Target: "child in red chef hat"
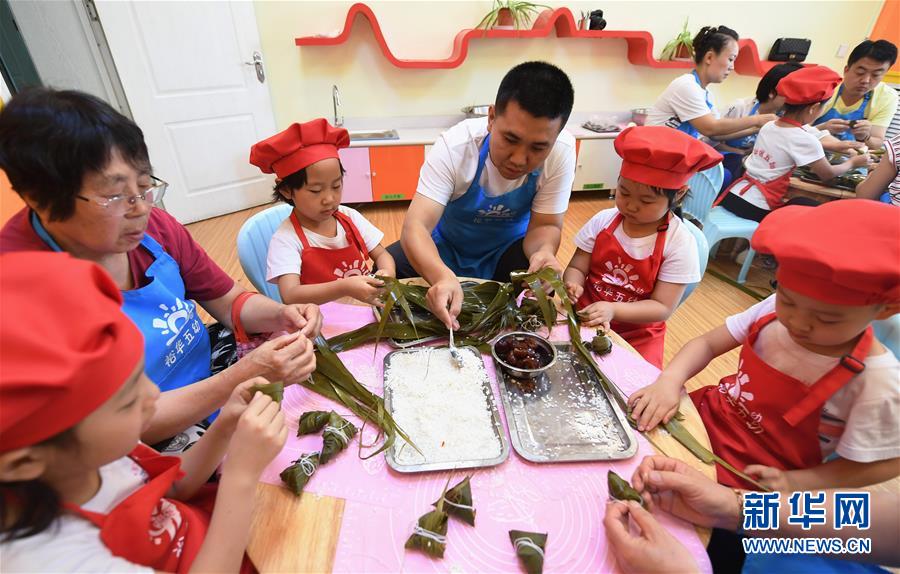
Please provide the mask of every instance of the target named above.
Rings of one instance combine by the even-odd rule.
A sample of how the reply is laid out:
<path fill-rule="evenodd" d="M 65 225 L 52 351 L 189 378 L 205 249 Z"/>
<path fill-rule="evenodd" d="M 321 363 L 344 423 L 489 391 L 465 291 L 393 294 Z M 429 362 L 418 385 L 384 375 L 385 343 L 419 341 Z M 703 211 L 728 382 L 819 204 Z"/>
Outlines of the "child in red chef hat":
<path fill-rule="evenodd" d="M 701 280 L 696 241 L 681 218 L 671 216 L 689 189 L 685 186 L 692 175 L 722 162 L 722 156 L 707 144 L 682 132 L 661 126 L 630 127 L 617 136 L 614 146 L 623 161 L 616 191 L 616 207 L 598 213 L 579 231 L 574 240 L 577 248 L 563 275 L 569 297 L 576 301 L 584 325 L 610 327 L 632 345 L 648 361 L 661 369 L 665 332 L 665 321 L 674 310 L 688 285 Z"/>
<path fill-rule="evenodd" d="M 804 198 L 786 199 L 793 170 L 798 166 L 808 166 L 823 182 L 843 174 L 853 168 L 866 166 L 868 154 L 858 155 L 837 165 L 830 165 L 820 140 L 829 134 L 807 125 L 818 117 L 823 103 L 829 99 L 842 78 L 829 68 L 822 66 L 811 66 L 792 72 L 779 81 L 775 90 L 785 101 L 783 117 L 764 125 L 758 133 L 753 149 L 745 163 L 745 173 L 733 182 L 718 200 L 724 208 L 742 218 L 761 221 L 773 210 L 788 204 L 815 205 L 814 201 Z"/>
<path fill-rule="evenodd" d="M 5 310 L 0 315 L 0 349 L 4 352 L 0 372 L 0 552 L 5 572 L 220 572 L 255 571 L 244 553 L 248 540 L 256 485 L 265 466 L 274 458 L 286 440 L 287 428 L 278 404 L 262 393 L 252 396 L 252 385 L 266 382 L 262 377 L 239 384 L 205 435 L 181 457 L 163 456 L 138 441 L 154 413 L 159 390 L 144 372 L 143 340 L 140 332 L 122 310 L 122 292 L 99 265 L 58 252 L 20 252 L 0 256 L 0 296 Z M 217 491 L 206 481 L 227 454 Z"/>
<path fill-rule="evenodd" d="M 301 124 L 294 123 L 285 130 L 252 146 L 249 161 L 264 172 L 276 174 L 275 198 L 293 206 L 293 211 L 274 233 L 269 245 L 266 280 L 277 284 L 284 303 L 324 303 L 344 297 L 350 297 L 373 304 L 381 293 L 382 281 L 370 275 L 369 258 L 373 260 L 378 275 L 395 277 L 395 261 L 381 244 L 384 234 L 354 209 L 341 205 L 344 171 L 337 151 L 350 145 L 349 135 L 345 129 L 333 127 L 322 118 Z"/>
<path fill-rule="evenodd" d="M 743 313 L 728 318 L 725 324 L 686 344 L 653 384 L 634 393 L 629 400 L 640 429 L 649 429 L 674 415 L 683 385 L 716 357 L 742 345 L 737 373 L 691 393 L 709 435 L 715 453 L 772 489 L 792 491 L 865 486 L 896 476 L 900 445 L 900 391 L 900 365 L 894 355 L 873 337 L 872 322 L 900 312 L 900 219 L 894 206 L 866 200 L 847 199 L 816 207 L 790 206 L 775 211 L 761 223 L 750 244 L 761 253 L 771 254 L 778 262 L 776 293 Z M 719 480 L 726 485 L 748 487 L 742 480 L 720 467 Z"/>

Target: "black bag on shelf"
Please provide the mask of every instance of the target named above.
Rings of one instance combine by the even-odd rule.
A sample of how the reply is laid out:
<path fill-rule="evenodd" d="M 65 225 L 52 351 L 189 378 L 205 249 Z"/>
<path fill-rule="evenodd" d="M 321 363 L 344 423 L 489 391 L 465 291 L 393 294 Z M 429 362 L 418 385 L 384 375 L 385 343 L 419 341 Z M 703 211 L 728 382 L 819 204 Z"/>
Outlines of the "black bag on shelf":
<path fill-rule="evenodd" d="M 773 45 L 768 56 L 768 60 L 773 61 L 782 61 L 803 62 L 808 54 L 811 43 L 811 40 L 798 38 L 779 38 Z"/>

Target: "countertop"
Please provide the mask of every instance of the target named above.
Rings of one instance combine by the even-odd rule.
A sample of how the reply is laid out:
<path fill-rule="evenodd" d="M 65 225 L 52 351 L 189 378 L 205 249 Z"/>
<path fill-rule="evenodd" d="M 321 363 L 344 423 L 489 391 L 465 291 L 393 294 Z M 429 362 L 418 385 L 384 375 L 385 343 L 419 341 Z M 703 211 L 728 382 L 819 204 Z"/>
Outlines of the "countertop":
<path fill-rule="evenodd" d="M 371 118 L 347 118 L 342 126 L 351 132 L 362 131 L 395 129 L 400 137 L 395 140 L 353 140 L 350 147 L 370 147 L 433 144 L 446 129 L 465 119 L 463 114 L 443 116 L 418 116 Z M 605 124 L 615 124 L 624 128 L 630 120 L 630 112 L 607 112 L 603 113 L 573 113 L 565 128 L 577 139 L 613 139 L 618 135 L 619 131 L 599 133 L 586 129 L 580 126 L 587 120 Z"/>

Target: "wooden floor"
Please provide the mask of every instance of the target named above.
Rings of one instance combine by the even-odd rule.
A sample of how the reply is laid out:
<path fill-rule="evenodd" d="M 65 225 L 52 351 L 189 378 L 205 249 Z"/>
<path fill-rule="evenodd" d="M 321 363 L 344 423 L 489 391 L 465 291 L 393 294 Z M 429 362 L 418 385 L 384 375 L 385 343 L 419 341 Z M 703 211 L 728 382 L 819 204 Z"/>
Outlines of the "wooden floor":
<path fill-rule="evenodd" d="M 666 363 L 685 342 L 723 323 L 727 316 L 742 311 L 756 302 L 753 297 L 708 274 L 691 296 L 668 321 L 665 355 Z M 192 235 L 224 270 L 247 287 L 252 287 L 241 269 L 236 252 L 236 237 L 242 223 L 251 215 L 269 206 L 255 208 L 187 225 Z M 578 192 L 572 199 L 565 219 L 563 237 L 559 258 L 563 265 L 567 264 L 575 249 L 572 239 L 583 224 L 598 211 L 612 206 L 612 202 L 601 192 Z M 390 202 L 356 206 L 365 217 L 385 233 L 384 246 L 398 239 L 408 202 Z M 736 371 L 738 351 L 734 350 L 716 360 L 703 372 L 688 384 L 689 390 L 705 385 L 715 384 L 723 377 Z"/>

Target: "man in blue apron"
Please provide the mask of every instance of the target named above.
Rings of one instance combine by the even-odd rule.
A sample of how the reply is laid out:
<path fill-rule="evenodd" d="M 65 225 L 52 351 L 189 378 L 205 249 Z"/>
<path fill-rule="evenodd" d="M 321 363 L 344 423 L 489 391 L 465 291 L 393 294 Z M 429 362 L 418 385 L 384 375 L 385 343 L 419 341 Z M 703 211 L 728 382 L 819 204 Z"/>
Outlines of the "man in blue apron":
<path fill-rule="evenodd" d="M 897 60 L 897 47 L 886 40 L 865 40 L 853 49 L 844 70 L 843 81 L 832 97 L 823 107 L 824 112 L 813 124 L 821 130 L 826 130 L 842 140 L 863 142 L 870 149 L 879 149 L 883 144 L 886 130 L 896 113 L 898 98 L 896 90 L 881 82 L 884 76 Z"/>
<path fill-rule="evenodd" d="M 511 69 L 501 82 L 495 102 L 486 118 L 465 120 L 447 130 L 433 146 L 422 169 L 416 193 L 406 215 L 400 241 L 387 248 L 397 263 L 397 277 L 423 276 L 431 285 L 426 299 L 433 313 L 449 326 L 455 326 L 463 298 L 458 276 L 508 281 L 510 271 L 521 269 L 536 271 L 546 267 L 563 270 L 556 257 L 575 172 L 575 139 L 564 128 L 572 108 L 575 93 L 565 72 L 545 62 L 526 62 Z"/>

